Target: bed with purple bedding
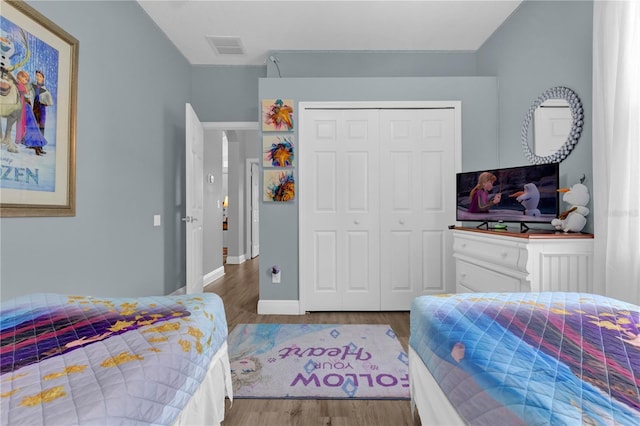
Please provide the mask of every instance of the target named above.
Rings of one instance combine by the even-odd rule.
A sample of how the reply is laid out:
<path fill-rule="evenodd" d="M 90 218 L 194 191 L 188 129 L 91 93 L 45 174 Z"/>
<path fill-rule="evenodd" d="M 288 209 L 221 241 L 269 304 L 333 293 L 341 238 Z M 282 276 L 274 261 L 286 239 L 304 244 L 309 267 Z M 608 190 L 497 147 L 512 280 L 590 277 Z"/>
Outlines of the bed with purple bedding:
<path fill-rule="evenodd" d="M 411 307 L 410 363 L 412 396 L 424 424 L 430 421 L 429 403 L 439 391 L 447 398 L 442 400 L 452 408 L 450 422 L 479 425 L 558 424 L 640 425 L 640 307 L 602 296 L 579 293 L 548 292 L 544 293 L 472 293 L 417 297 Z"/>
<path fill-rule="evenodd" d="M 194 295 L 166 296 L 131 298 L 104 298 L 50 294 L 34 294 L 3 302 L 1 306 L 0 386 L 1 424 L 111 424 L 115 423 L 174 424 L 178 421 L 205 379 L 210 376 L 214 362 L 221 361 L 218 377 L 223 377 L 228 361 L 226 350 L 227 326 L 222 300 L 212 292 Z"/>

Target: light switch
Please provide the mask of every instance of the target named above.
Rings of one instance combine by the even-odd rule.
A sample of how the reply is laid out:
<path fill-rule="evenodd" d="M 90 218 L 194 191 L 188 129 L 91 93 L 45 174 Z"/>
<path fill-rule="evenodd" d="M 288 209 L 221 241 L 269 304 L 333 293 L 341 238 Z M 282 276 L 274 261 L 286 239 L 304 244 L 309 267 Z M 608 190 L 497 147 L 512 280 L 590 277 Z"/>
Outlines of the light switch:
<path fill-rule="evenodd" d="M 154 215 L 153 220 L 153 225 L 154 227 L 158 227 L 161 226 L 161 216 L 159 215 Z"/>

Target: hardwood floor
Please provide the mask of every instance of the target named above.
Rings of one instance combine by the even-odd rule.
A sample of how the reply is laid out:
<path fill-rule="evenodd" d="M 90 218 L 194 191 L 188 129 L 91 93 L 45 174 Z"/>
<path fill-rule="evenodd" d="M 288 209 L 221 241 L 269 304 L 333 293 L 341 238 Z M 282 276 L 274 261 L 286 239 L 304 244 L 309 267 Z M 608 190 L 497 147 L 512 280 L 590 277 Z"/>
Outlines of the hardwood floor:
<path fill-rule="evenodd" d="M 276 399 L 235 399 L 232 405 L 228 400 L 224 426 L 256 426 L 317 425 L 380 426 L 421 425 L 417 411 L 412 419 L 410 401 L 362 400 L 298 400 Z M 257 306 L 259 295 L 258 283 L 259 265 L 259 257 L 239 265 L 225 265 L 225 275 L 204 289 L 208 292 L 213 292 L 221 296 L 224 302 L 227 322 L 230 331 L 239 323 L 291 323 L 387 324 L 392 327 L 406 351 L 409 335 L 409 312 L 315 312 L 304 315 L 257 315 Z"/>

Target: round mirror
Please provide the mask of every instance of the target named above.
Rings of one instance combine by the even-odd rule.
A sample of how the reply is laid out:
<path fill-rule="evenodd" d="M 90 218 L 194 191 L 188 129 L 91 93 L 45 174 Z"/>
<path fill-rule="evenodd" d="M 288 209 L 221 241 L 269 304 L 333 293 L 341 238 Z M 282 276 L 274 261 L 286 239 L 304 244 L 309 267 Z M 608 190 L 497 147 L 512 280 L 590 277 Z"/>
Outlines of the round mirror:
<path fill-rule="evenodd" d="M 578 141 L 583 127 L 584 111 L 579 97 L 570 88 L 558 86 L 547 90 L 532 103 L 524 120 L 521 135 L 522 147 L 526 157 L 532 164 L 543 164 L 560 162 L 566 158 Z"/>

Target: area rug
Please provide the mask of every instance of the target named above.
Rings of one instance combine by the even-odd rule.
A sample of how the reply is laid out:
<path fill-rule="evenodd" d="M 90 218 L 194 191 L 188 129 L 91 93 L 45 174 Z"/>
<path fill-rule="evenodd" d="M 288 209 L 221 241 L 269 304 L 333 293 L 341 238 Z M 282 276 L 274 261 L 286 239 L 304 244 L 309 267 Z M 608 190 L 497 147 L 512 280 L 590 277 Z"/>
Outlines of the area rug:
<path fill-rule="evenodd" d="M 386 325 L 291 324 L 238 324 L 228 336 L 229 355 L 231 363 L 234 398 L 246 398 L 379 399 L 409 399 L 408 357 L 390 326 Z"/>

